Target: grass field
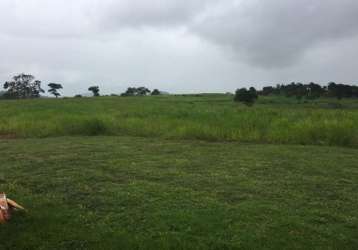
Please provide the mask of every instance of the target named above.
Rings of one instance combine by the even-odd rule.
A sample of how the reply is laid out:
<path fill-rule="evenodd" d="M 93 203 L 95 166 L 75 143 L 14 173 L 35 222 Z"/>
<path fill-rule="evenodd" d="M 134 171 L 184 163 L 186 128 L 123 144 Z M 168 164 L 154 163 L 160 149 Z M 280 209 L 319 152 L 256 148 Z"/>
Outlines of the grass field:
<path fill-rule="evenodd" d="M 207 249 L 356 249 L 358 242 L 358 149 L 316 146 L 263 145 L 215 142 L 166 140 L 151 138 L 101 136 L 97 137 L 70 137 L 37 139 L 0 140 L 0 190 L 4 190 L 28 209 L 27 214 L 17 214 L 9 224 L 0 227 L 0 249 Z"/>
<path fill-rule="evenodd" d="M 116 97 L 65 99 L 49 99 L 10 101 L 0 101 L 0 138 L 38 138 L 58 136 L 89 135 L 129 135 L 134 136 L 157 137 L 169 139 L 199 139 L 209 141 L 230 141 L 264 143 L 318 145 L 330 145 L 358 147 L 358 100 L 348 100 L 338 101 L 334 99 L 321 100 L 298 104 L 295 99 L 279 98 L 261 98 L 259 104 L 251 108 L 232 102 L 232 96 L 222 95 L 205 95 L 201 96 L 173 96 L 128 98 Z"/>
<path fill-rule="evenodd" d="M 27 208 L 28 213 L 18 213 L 8 224 L 0 226 L 0 249 L 356 249 L 358 244 L 358 101 L 323 99 L 298 104 L 296 100 L 283 98 L 261 98 L 258 104 L 250 108 L 233 102 L 231 96 L 221 95 L 171 96 L 129 98 L 115 97 L 0 101 L 0 189 Z"/>

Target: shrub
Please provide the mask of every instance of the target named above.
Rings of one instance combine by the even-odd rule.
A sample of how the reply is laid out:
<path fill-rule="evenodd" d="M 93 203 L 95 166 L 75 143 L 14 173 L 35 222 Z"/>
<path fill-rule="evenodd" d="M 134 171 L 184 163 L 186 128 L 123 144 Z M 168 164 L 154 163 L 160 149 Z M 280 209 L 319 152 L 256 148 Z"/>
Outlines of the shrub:
<path fill-rule="evenodd" d="M 256 100 L 257 100 L 258 96 L 257 92 L 255 88 L 251 87 L 248 91 L 246 88 L 243 88 L 236 90 L 234 98 L 234 101 L 239 102 L 241 102 L 247 105 L 248 106 L 252 106 Z"/>

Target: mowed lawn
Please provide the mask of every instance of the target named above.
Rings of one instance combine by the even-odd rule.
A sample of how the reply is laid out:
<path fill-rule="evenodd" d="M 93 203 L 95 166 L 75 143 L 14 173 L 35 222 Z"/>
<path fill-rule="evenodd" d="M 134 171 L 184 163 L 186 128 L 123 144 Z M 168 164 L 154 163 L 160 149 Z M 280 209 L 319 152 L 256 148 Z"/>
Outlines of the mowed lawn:
<path fill-rule="evenodd" d="M 27 208 L 28 213 L 17 213 L 9 224 L 0 226 L 0 249 L 235 249 L 358 249 L 358 149 L 320 146 L 264 145 L 216 142 L 166 140 L 157 138 L 151 138 L 98 136 L 100 137 L 66 137 L 35 139 L 0 140 L 0 189 Z"/>

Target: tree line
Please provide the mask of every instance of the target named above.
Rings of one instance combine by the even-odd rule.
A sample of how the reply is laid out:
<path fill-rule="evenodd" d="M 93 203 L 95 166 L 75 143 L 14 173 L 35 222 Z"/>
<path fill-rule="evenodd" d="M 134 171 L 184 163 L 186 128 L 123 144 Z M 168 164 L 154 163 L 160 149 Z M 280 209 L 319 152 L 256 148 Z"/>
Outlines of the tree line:
<path fill-rule="evenodd" d="M 311 100 L 316 99 L 322 97 L 330 97 L 339 99 L 346 98 L 358 98 L 358 86 L 343 84 L 338 84 L 331 82 L 326 86 L 322 86 L 318 84 L 312 82 L 308 84 L 298 83 L 293 82 L 289 84 L 278 84 L 275 86 L 267 86 L 258 91 L 253 87 L 247 89 L 245 88 L 237 89 L 235 93 L 234 100 L 235 101 L 244 103 L 249 106 L 253 105 L 260 95 L 263 96 L 280 96 L 291 97 L 295 98 L 299 101 L 303 99 Z"/>
<path fill-rule="evenodd" d="M 248 106 L 253 105 L 260 95 L 265 96 L 273 95 L 289 97 L 293 97 L 298 100 L 307 99 L 316 99 L 322 97 L 333 97 L 338 99 L 347 98 L 358 98 L 358 86 L 343 84 L 337 84 L 331 81 L 326 87 L 312 82 L 307 84 L 293 82 L 289 84 L 278 84 L 275 86 L 266 86 L 262 88 L 262 90 L 257 91 L 254 87 L 237 89 L 233 101 L 242 102 L 248 105 Z M 15 99 L 36 98 L 40 97 L 41 93 L 45 93 L 41 86 L 41 81 L 37 80 L 33 75 L 23 73 L 13 77 L 11 81 L 5 82 L 3 86 L 6 91 L 2 94 L 2 98 L 11 99 Z M 135 96 L 158 95 L 163 93 L 156 88 L 152 91 L 145 87 L 130 87 L 120 96 Z M 48 93 L 58 98 L 61 94 L 60 91 L 64 87 L 58 83 L 48 83 Z M 100 87 L 95 85 L 89 87 L 88 90 L 92 92 L 95 97 L 100 96 Z M 81 97 L 81 95 L 77 95 L 74 97 Z"/>
<path fill-rule="evenodd" d="M 2 98 L 7 99 L 18 99 L 39 98 L 41 95 L 41 93 L 45 93 L 45 91 L 41 86 L 41 81 L 36 79 L 32 74 L 26 74 L 22 73 L 13 77 L 11 80 L 4 83 L 3 87 L 5 91 L 1 96 Z M 130 87 L 120 96 L 143 96 L 151 94 L 152 95 L 160 95 L 161 93 L 157 88 L 152 91 L 145 87 Z M 49 88 L 47 92 L 57 98 L 61 95 L 60 90 L 64 88 L 61 84 L 57 83 L 49 83 L 48 86 Z M 96 97 L 100 96 L 100 90 L 99 86 L 89 86 L 88 91 L 92 92 L 93 96 Z M 80 95 L 75 95 L 75 97 L 83 97 Z"/>
<path fill-rule="evenodd" d="M 122 93 L 121 96 L 145 96 L 150 94 L 151 95 L 159 95 L 162 93 L 157 89 L 153 89 L 155 90 L 151 91 L 147 88 L 145 87 L 137 87 L 139 88 L 134 87 L 130 87 L 125 91 L 127 92 Z"/>
<path fill-rule="evenodd" d="M 304 98 L 309 99 L 316 99 L 320 97 L 333 97 L 338 99 L 347 98 L 358 98 L 358 86 L 343 84 L 338 84 L 331 82 L 326 86 L 322 86 L 318 84 L 312 82 L 308 84 L 305 84 L 292 82 L 292 83 L 285 85 L 283 84 L 279 84 L 274 87 L 272 86 L 263 87 L 262 91 L 259 91 L 259 94 L 264 96 L 273 95 L 279 95 L 289 97 L 294 97 L 299 100 Z"/>

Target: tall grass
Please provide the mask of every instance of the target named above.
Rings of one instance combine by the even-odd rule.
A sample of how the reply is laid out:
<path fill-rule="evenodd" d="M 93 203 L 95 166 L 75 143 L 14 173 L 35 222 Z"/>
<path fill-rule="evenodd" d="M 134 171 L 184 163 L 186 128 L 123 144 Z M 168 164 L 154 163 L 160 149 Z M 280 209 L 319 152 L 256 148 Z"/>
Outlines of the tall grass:
<path fill-rule="evenodd" d="M 213 95 L 206 97 L 152 97 L 132 98 L 110 97 L 103 98 L 23 100 L 19 101 L 0 101 L 0 137 L 45 137 L 71 135 L 84 135 L 88 136 L 101 135 L 123 135 L 146 136 L 181 139 L 197 139 L 213 141 L 234 141 L 268 143 L 307 144 L 337 145 L 344 146 L 358 146 L 358 110 L 355 102 L 350 101 L 347 109 L 332 109 L 326 104 L 332 101 L 297 104 L 291 100 L 285 106 L 283 100 L 262 100 L 260 104 L 250 108 L 233 103 L 230 97 Z"/>

